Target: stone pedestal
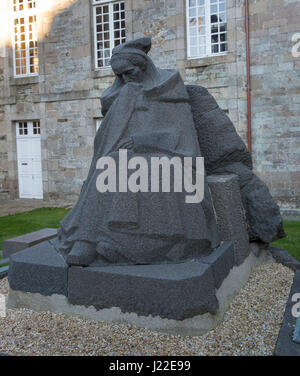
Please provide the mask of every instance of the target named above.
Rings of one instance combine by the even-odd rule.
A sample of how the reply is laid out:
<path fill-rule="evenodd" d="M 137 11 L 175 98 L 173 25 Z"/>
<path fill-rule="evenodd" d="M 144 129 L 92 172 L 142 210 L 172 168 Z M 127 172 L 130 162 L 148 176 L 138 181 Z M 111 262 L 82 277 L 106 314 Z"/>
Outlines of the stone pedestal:
<path fill-rule="evenodd" d="M 92 264 L 88 267 L 68 267 L 64 258 L 54 247 L 55 241 L 46 241 L 12 255 L 10 259 L 9 282 L 10 286 L 9 307 L 25 307 L 41 311 L 45 310 L 87 317 L 94 319 L 129 323 L 170 333 L 189 335 L 196 335 L 204 333 L 217 325 L 222 319 L 228 306 L 235 295 L 247 281 L 252 268 L 260 263 L 271 259 L 269 252 L 259 243 L 249 245 L 246 225 L 236 175 L 209 177 L 209 184 L 212 194 L 213 202 L 222 243 L 207 256 L 200 259 L 170 264 L 112 266 L 99 266 Z"/>
<path fill-rule="evenodd" d="M 50 228 L 46 228 L 41 230 L 30 233 L 11 239 L 7 240 L 2 243 L 3 253 L 3 257 L 6 258 L 15 253 L 26 248 L 30 247 L 50 239 L 54 238 L 57 234 L 57 229 Z"/>
<path fill-rule="evenodd" d="M 68 268 L 64 260 L 55 250 L 48 241 L 12 256 L 9 277 L 10 288 L 8 302 L 8 308 L 22 308 L 74 315 L 100 321 L 123 322 L 172 334 L 189 335 L 200 335 L 217 326 L 222 320 L 231 301 L 248 280 L 252 268 L 263 262 L 271 260 L 269 253 L 263 247 L 258 256 L 251 252 L 241 265 L 237 266 L 234 262 L 232 242 L 225 242 L 208 257 L 200 261 L 191 261 L 179 264 L 131 266 L 91 267 L 84 268 L 78 267 Z"/>

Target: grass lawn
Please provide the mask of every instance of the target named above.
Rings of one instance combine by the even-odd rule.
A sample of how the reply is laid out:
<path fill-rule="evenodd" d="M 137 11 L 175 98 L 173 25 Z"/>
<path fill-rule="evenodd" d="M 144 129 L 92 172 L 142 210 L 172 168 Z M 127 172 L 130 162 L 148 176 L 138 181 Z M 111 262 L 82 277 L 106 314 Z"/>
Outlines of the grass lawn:
<path fill-rule="evenodd" d="M 284 226 L 287 236 L 286 238 L 282 239 L 279 240 L 273 243 L 271 243 L 275 246 L 282 248 L 286 250 L 294 257 L 300 262 L 300 221 L 284 221 Z"/>
<path fill-rule="evenodd" d="M 42 208 L 27 212 L 3 217 L 0 217 L 0 251 L 2 248 L 2 242 L 7 239 L 13 238 L 24 234 L 39 230 L 47 227 L 54 228 L 58 228 L 60 222 L 68 212 L 69 210 L 62 208 Z M 2 253 L 1 251 L 0 258 L 1 258 Z"/>
<path fill-rule="evenodd" d="M 62 208 L 41 208 L 28 212 L 2 217 L 0 217 L 0 251 L 2 248 L 2 241 L 8 239 L 48 227 L 54 228 L 58 228 L 60 222 L 69 210 Z M 288 237 L 275 242 L 272 244 L 285 249 L 300 262 L 300 221 L 284 221 L 284 226 Z M 1 257 L 1 251 L 0 253 L 0 259 Z"/>

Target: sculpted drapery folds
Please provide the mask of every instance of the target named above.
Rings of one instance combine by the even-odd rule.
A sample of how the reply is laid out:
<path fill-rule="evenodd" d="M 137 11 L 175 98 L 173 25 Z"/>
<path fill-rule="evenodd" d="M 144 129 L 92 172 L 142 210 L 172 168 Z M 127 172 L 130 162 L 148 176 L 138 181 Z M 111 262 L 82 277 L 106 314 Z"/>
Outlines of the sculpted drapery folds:
<path fill-rule="evenodd" d="M 113 51 L 111 65 L 116 77 L 113 85 L 105 91 L 101 99 L 104 119 L 94 141 L 94 156 L 77 204 L 62 222 L 59 237 L 59 248 L 67 255 L 67 262 L 71 265 L 88 265 L 93 261 L 102 264 L 149 264 L 167 262 L 177 262 L 206 255 L 219 245 L 219 238 L 210 193 L 205 179 L 204 188 L 204 198 L 201 203 L 190 204 L 185 202 L 185 192 L 114 192 L 99 192 L 96 187 L 99 171 L 96 164 L 100 157 L 109 156 L 114 159 L 118 169 L 120 149 L 127 149 L 129 159 L 136 156 L 143 156 L 150 164 L 153 157 L 194 157 L 201 157 L 187 91 L 179 73 L 172 70 L 163 70 L 156 68 L 147 54 L 151 46 L 151 38 L 142 38 L 116 47 Z"/>
<path fill-rule="evenodd" d="M 265 184 L 253 174 L 251 156 L 230 120 L 204 88 L 197 86 L 185 86 L 179 73 L 174 70 L 163 70 L 156 67 L 148 56 L 151 46 L 151 39 L 147 37 L 124 43 L 114 48 L 111 60 L 111 65 L 115 75 L 115 80 L 112 86 L 105 90 L 101 98 L 103 120 L 94 140 L 94 154 L 87 178 L 83 186 L 78 202 L 68 215 L 62 220 L 58 238 L 53 243 L 58 250 L 64 254 L 69 265 L 149 264 L 181 262 L 187 260 L 200 258 L 208 254 L 220 244 L 215 215 L 210 192 L 204 175 L 204 197 L 202 202 L 190 204 L 185 202 L 186 192 L 132 192 L 128 191 L 100 192 L 97 188 L 97 180 L 100 172 L 96 165 L 99 158 L 110 157 L 115 161 L 116 170 L 120 170 L 119 159 L 119 150 L 127 150 L 128 158 L 141 157 L 145 158 L 150 166 L 152 158 L 163 157 L 195 158 L 203 156 L 207 171 L 214 174 L 233 173 L 238 175 L 250 239 L 254 239 L 269 242 L 284 235 L 280 213 Z"/>

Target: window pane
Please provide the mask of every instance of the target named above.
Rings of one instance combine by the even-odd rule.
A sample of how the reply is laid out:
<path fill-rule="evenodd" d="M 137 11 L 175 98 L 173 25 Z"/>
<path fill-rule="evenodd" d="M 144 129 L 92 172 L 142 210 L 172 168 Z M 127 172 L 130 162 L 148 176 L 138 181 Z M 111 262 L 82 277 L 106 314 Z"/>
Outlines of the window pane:
<path fill-rule="evenodd" d="M 97 60 L 96 68 L 106 67 L 110 65 L 110 58 L 112 49 L 120 43 L 124 43 L 126 39 L 125 34 L 126 27 L 125 26 L 125 4 L 123 1 L 104 5 L 95 6 L 95 22 L 96 20 L 95 30 L 97 34 L 95 49 Z M 111 12 L 111 15 L 108 13 Z"/>
<path fill-rule="evenodd" d="M 211 5 L 211 14 L 217 14 L 218 12 L 218 8 L 217 4 L 215 5 Z"/>
<path fill-rule="evenodd" d="M 121 42 L 121 37 L 122 39 L 122 43 L 124 43 L 125 39 L 125 3 L 123 2 L 119 2 L 119 3 L 115 5 L 114 12 L 114 23 L 113 27 L 114 31 L 114 46 L 118 46 Z"/>
<path fill-rule="evenodd" d="M 220 13 L 219 18 L 220 21 L 218 22 L 226 22 L 226 14 L 227 13 L 224 12 Z"/>
<path fill-rule="evenodd" d="M 199 53 L 200 57 L 201 55 L 205 55 L 206 51 L 206 49 L 205 45 L 200 45 L 199 48 Z"/>
<path fill-rule="evenodd" d="M 219 41 L 219 35 L 217 34 L 215 34 L 211 36 L 211 42 L 214 43 L 218 43 Z"/>
<path fill-rule="evenodd" d="M 38 121 L 34 121 L 33 124 L 33 134 L 38 135 L 36 134 L 40 134 L 40 122 Z"/>
<path fill-rule="evenodd" d="M 197 56 L 198 54 L 198 50 L 197 46 L 191 46 L 190 49 L 192 57 L 193 56 Z"/>
<path fill-rule="evenodd" d="M 206 50 L 210 51 L 210 54 L 216 54 L 227 51 L 227 36 L 226 13 L 226 0 L 188 0 L 188 5 L 187 22 L 189 34 L 189 57 L 200 57 L 206 55 Z M 210 15 L 209 19 L 205 18 L 206 13 Z"/>
<path fill-rule="evenodd" d="M 220 3 L 219 6 L 219 11 L 221 12 L 225 12 L 226 10 L 226 4 L 224 3 Z"/>
<path fill-rule="evenodd" d="M 220 24 L 220 32 L 225 32 L 227 30 L 227 26 L 224 22 L 224 24 Z"/>
<path fill-rule="evenodd" d="M 211 34 L 215 34 L 219 32 L 219 30 L 218 25 L 212 25 L 211 28 Z"/>
<path fill-rule="evenodd" d="M 191 8 L 189 12 L 189 16 L 192 17 L 196 17 L 196 8 Z"/>
<path fill-rule="evenodd" d="M 214 44 L 213 46 L 212 44 L 212 54 L 220 52 L 219 51 L 219 45 L 218 44 Z"/>
<path fill-rule="evenodd" d="M 14 25 L 14 32 L 13 39 L 15 42 L 14 46 L 15 58 L 14 64 L 16 68 L 15 73 L 17 75 L 24 75 L 36 73 L 38 72 L 38 57 L 37 34 L 37 29 L 36 16 L 34 13 L 36 5 L 36 0 L 14 0 L 16 8 L 13 21 Z"/>
<path fill-rule="evenodd" d="M 193 37 L 191 37 L 190 40 L 190 45 L 193 46 L 197 46 L 198 42 L 198 38 L 195 36 Z"/>
<path fill-rule="evenodd" d="M 220 46 L 220 52 L 226 52 L 228 50 L 227 43 L 221 43 Z"/>
<path fill-rule="evenodd" d="M 211 0 L 211 4 L 210 8 L 211 12 L 211 28 L 210 26 L 211 34 L 211 53 L 214 54 L 227 51 L 227 35 L 226 14 L 226 1 L 216 0 Z"/>

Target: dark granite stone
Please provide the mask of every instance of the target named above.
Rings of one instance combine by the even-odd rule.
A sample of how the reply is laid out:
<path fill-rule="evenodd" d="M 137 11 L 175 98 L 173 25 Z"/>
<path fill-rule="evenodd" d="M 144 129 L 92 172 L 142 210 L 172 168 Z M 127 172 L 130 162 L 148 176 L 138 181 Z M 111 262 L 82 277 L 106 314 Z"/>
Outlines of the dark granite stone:
<path fill-rule="evenodd" d="M 73 267 L 69 268 L 68 289 L 68 299 L 71 304 L 93 306 L 98 309 L 118 307 L 124 312 L 131 312 L 145 316 L 151 315 L 171 319 L 181 320 L 208 312 L 215 314 L 218 307 L 215 291 L 213 272 L 211 266 L 197 261 L 184 262 L 186 263 L 157 265 L 119 266 L 93 267 Z"/>
<path fill-rule="evenodd" d="M 157 316 L 170 319 L 181 320 L 205 313 L 216 314 L 219 305 L 215 293 L 234 265 L 233 246 L 231 242 L 225 242 L 201 262 L 197 260 L 192 260 L 180 263 L 149 265 L 100 266 L 95 263 L 88 267 L 68 267 L 63 257 L 56 251 L 52 241 L 47 241 L 19 252 L 11 256 L 10 260 L 11 264 L 9 271 L 9 284 L 12 289 L 25 292 L 38 293 L 45 296 L 56 294 L 67 296 L 69 303 L 76 305 L 93 306 L 98 310 L 106 308 L 117 307 L 124 312 L 131 312 L 144 316 Z"/>
<path fill-rule="evenodd" d="M 108 264 L 124 264 L 131 265 L 181 262 L 194 258 L 200 259 L 220 244 L 210 191 L 204 174 L 204 197 L 202 202 L 188 203 L 184 200 L 188 194 L 185 190 L 178 192 L 171 188 L 169 193 L 151 190 L 140 192 L 121 191 L 117 186 L 115 192 L 100 192 L 97 188 L 97 183 L 100 172 L 98 162 L 101 157 L 110 157 L 116 166 L 117 176 L 120 171 L 128 177 L 127 167 L 119 163 L 119 151 L 126 149 L 128 153 L 128 158 L 143 157 L 149 169 L 153 158 L 177 158 L 182 165 L 185 157 L 192 158 L 195 166 L 196 159 L 202 156 L 198 141 L 187 90 L 178 71 L 174 70 L 157 68 L 147 54 L 151 47 L 151 38 L 145 37 L 117 46 L 112 52 L 111 63 L 115 76 L 114 84 L 103 92 L 101 99 L 103 112 L 105 116 L 94 140 L 94 153 L 88 175 L 75 206 L 62 221 L 58 236 L 61 253 L 67 254 L 66 263 L 73 266 L 86 266 L 96 259 Z M 161 175 L 157 180 L 161 183 Z"/>
<path fill-rule="evenodd" d="M 236 174 L 239 178 L 242 200 L 247 219 L 250 238 L 254 240 L 260 240 L 264 242 L 270 242 L 285 236 L 282 223 L 282 219 L 279 208 L 270 193 L 268 188 L 252 171 L 252 160 L 251 155 L 243 141 L 236 131 L 235 127 L 225 112 L 220 109 L 215 100 L 208 92 L 207 89 L 197 85 L 187 85 L 188 94 L 191 100 L 192 111 L 201 151 L 204 158 L 206 171 L 208 175 L 213 174 Z"/>
<path fill-rule="evenodd" d="M 300 263 L 284 249 L 279 248 L 271 245 L 268 245 L 268 249 L 275 260 L 275 261 L 284 265 L 290 268 L 295 271 L 300 269 Z"/>
<path fill-rule="evenodd" d="M 234 251 L 233 242 L 225 241 L 216 249 L 208 256 L 202 258 L 200 262 L 210 264 L 212 267 L 215 284 L 215 288 L 217 289 L 220 287 L 224 280 L 228 275 L 231 269 L 234 267 L 235 263 Z"/>
<path fill-rule="evenodd" d="M 297 343 L 298 344 L 300 344 L 300 315 L 299 316 L 297 320 L 294 334 L 293 339 L 293 341 Z M 300 310 L 299 309 L 299 314 L 300 314 Z"/>
<path fill-rule="evenodd" d="M 252 161 L 251 156 L 246 146 L 241 138 L 237 133 L 233 124 L 225 112 L 221 110 L 214 98 L 209 94 L 208 90 L 203 87 L 196 85 L 186 85 L 191 102 L 191 106 L 192 110 L 195 127 L 198 135 L 198 139 L 202 153 L 205 159 L 205 166 L 208 175 L 213 174 L 215 169 L 236 161 L 244 163 L 248 168 L 252 169 Z"/>
<path fill-rule="evenodd" d="M 217 227 L 222 241 L 233 241 L 235 264 L 240 265 L 250 253 L 249 240 L 246 224 L 245 216 L 241 200 L 238 178 L 236 175 L 213 175 L 208 177 L 208 183 L 212 194 L 213 202 L 217 218 Z"/>
<path fill-rule="evenodd" d="M 282 324 L 279 333 L 274 353 L 274 355 L 281 356 L 300 356 L 300 344 L 293 341 L 293 339 L 296 323 L 296 318 L 292 314 L 292 307 L 296 304 L 292 300 L 293 295 L 300 292 L 300 271 L 297 269 L 286 307 Z"/>
<path fill-rule="evenodd" d="M 48 295 L 57 294 L 67 295 L 67 284 L 68 268 L 63 258 L 54 248 L 49 241 L 47 241 L 26 249 L 14 254 L 10 257 L 10 265 L 8 274 L 9 284 L 12 289 L 28 292 L 37 293 L 48 296 Z"/>
<path fill-rule="evenodd" d="M 274 241 L 285 236 L 282 223 L 282 218 L 280 213 L 280 209 L 272 197 L 266 184 L 257 177 L 254 173 L 241 163 L 233 163 L 214 171 L 217 173 L 227 173 L 236 174 L 239 178 L 242 200 L 246 215 L 249 231 L 250 239 L 256 240 L 257 239 L 267 243 Z"/>
<path fill-rule="evenodd" d="M 57 235 L 57 229 L 50 228 L 46 228 L 41 230 L 26 234 L 9 240 L 3 241 L 2 245 L 3 253 L 3 257 L 8 257 L 14 253 L 42 242 L 51 239 Z"/>

